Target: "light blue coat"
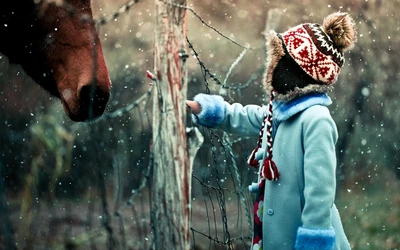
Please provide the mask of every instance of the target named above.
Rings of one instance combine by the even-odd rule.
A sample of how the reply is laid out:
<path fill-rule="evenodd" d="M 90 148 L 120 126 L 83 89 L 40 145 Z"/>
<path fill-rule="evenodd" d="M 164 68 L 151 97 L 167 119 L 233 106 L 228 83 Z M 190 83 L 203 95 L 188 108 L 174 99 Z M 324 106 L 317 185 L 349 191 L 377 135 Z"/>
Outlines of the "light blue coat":
<path fill-rule="evenodd" d="M 266 181 L 264 200 L 263 227 L 263 250 L 334 250 L 349 250 L 350 246 L 344 232 L 337 208 L 334 204 L 336 185 L 335 173 L 336 169 L 336 162 L 335 145 L 338 137 L 336 126 L 327 107 L 332 102 L 326 94 L 309 94 L 287 102 L 274 102 L 273 119 L 275 134 L 273 149 L 273 159 L 276 164 L 281 175 L 279 181 Z M 267 108 L 254 105 L 229 104 L 219 96 L 199 94 L 193 99 L 201 105 L 201 113 L 193 120 L 202 125 L 213 128 L 220 128 L 228 132 L 246 136 L 259 136 L 259 131 Z M 257 151 L 256 158 L 262 163 L 266 156 L 266 138 L 263 138 L 262 148 Z"/>

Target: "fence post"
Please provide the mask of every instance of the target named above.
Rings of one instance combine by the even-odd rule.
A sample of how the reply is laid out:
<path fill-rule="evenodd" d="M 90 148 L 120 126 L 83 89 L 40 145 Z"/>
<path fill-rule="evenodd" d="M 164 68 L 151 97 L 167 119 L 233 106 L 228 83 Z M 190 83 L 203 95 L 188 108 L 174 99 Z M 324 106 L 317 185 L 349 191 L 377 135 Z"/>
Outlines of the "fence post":
<path fill-rule="evenodd" d="M 155 0 L 156 14 L 156 20 L 154 54 L 154 71 L 156 82 L 153 110 L 153 145 L 154 161 L 152 191 L 154 196 L 152 211 L 152 225 L 154 236 L 154 249 L 190 249 L 190 225 L 191 175 L 192 171 L 187 147 L 186 124 L 186 109 L 187 85 L 186 46 L 186 0 Z"/>

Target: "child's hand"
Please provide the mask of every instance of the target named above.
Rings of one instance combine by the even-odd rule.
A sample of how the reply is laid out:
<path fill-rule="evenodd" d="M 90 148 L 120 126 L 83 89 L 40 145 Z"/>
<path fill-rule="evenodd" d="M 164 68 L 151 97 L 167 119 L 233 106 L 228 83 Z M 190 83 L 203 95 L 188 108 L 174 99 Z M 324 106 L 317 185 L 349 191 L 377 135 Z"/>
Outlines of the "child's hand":
<path fill-rule="evenodd" d="M 191 109 L 187 111 L 190 111 L 191 110 L 194 115 L 195 113 L 195 115 L 200 113 L 201 111 L 201 107 L 198 102 L 194 101 L 191 101 L 187 100 L 186 103 L 188 107 L 188 109 Z"/>

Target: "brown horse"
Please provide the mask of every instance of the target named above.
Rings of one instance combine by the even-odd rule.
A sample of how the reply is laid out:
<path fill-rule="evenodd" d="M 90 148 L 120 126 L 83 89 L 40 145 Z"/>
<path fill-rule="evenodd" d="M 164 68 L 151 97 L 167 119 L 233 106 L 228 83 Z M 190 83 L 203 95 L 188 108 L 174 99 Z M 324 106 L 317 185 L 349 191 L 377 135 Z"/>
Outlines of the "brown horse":
<path fill-rule="evenodd" d="M 10 63 L 20 64 L 26 73 L 36 82 L 53 95 L 61 99 L 65 112 L 73 121 L 83 121 L 102 115 L 109 99 L 111 84 L 101 45 L 93 20 L 90 0 L 61 0 L 57 1 L 31 0 L 14 0 L 12 1 L 1 1 L 0 6 L 0 52 L 8 57 Z"/>

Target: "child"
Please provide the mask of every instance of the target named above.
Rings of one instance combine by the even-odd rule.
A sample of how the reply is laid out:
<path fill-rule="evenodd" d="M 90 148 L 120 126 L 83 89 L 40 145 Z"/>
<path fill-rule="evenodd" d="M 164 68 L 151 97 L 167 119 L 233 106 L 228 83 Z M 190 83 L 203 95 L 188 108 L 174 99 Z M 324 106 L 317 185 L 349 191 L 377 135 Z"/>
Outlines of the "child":
<path fill-rule="evenodd" d="M 322 25 L 308 23 L 299 25 L 281 34 L 271 31 L 268 37 L 267 66 L 264 81 L 265 87 L 271 94 L 268 106 L 231 104 L 224 102 L 221 96 L 198 94 L 193 101 L 187 101 L 193 112 L 193 118 L 198 124 L 246 136 L 259 136 L 256 146 L 249 158 L 248 164 L 258 170 L 258 184 L 249 188 L 257 193 L 254 209 L 254 231 L 252 249 L 275 250 L 312 250 L 351 249 L 343 229 L 338 211 L 334 204 L 336 184 L 335 176 L 336 164 L 335 144 L 338 136 L 336 126 L 327 107 L 332 102 L 327 94 L 336 80 L 344 63 L 344 52 L 352 48 L 356 40 L 356 32 L 353 19 L 346 13 L 338 12 L 326 17 Z"/>

